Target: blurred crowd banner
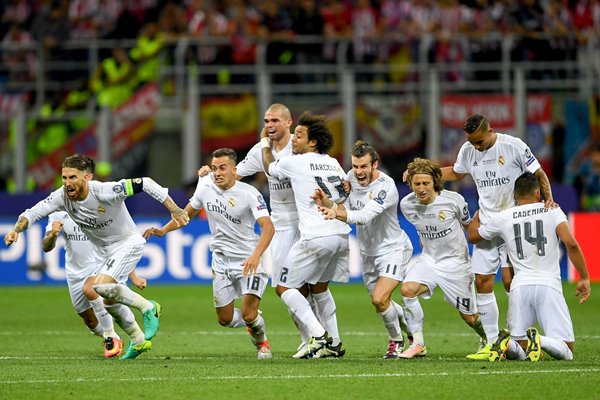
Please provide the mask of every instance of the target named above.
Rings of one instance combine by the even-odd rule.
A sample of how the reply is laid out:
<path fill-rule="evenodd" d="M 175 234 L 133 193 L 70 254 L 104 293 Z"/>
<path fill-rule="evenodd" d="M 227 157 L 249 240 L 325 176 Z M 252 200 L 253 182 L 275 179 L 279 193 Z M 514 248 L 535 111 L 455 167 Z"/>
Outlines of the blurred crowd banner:
<path fill-rule="evenodd" d="M 203 98 L 199 111 L 201 127 L 202 143 L 202 151 L 208 153 L 223 147 L 227 147 L 237 150 L 247 149 L 258 141 L 258 133 L 263 124 L 257 120 L 258 110 L 255 96 L 249 94 L 240 96 Z"/>
<path fill-rule="evenodd" d="M 211 282 L 212 275 L 210 266 L 211 262 L 209 247 L 210 235 L 207 221 L 196 217 L 188 226 L 170 233 L 162 238 L 151 238 L 145 246 L 143 257 L 136 270 L 138 275 L 148 279 L 151 284 L 207 284 Z M 54 250 L 45 254 L 42 249 L 42 240 L 47 222 L 43 221 L 32 225 L 28 230 L 21 234 L 19 240 L 9 247 L 0 244 L 0 286 L 16 285 L 65 284 L 64 255 L 64 239 L 60 237 Z M 600 225 L 600 214 L 583 213 L 570 215 L 575 234 L 581 245 L 586 257 L 592 280 L 600 281 L 600 252 L 596 251 L 594 226 Z M 352 282 L 361 282 L 361 272 L 362 268 L 354 228 L 350 238 L 350 277 Z M 413 243 L 414 251 L 411 267 L 416 266 L 421 249 L 416 229 L 401 216 L 399 222 Z M 163 226 L 169 219 L 163 218 L 134 217 L 140 233 L 152 226 L 156 227 Z M 573 280 L 575 276 L 573 268 L 568 269 L 564 254 L 561 260 L 561 274 L 563 279 Z M 0 234 L 2 238 L 14 225 L 14 219 L 0 218 Z M 266 268 L 270 271 L 271 259 L 268 252 L 263 258 Z"/>
<path fill-rule="evenodd" d="M 465 135 L 462 128 L 468 117 L 474 114 L 481 114 L 487 118 L 491 126 L 496 132 L 514 135 L 516 131 L 515 120 L 515 110 L 514 97 L 505 95 L 465 96 L 461 95 L 442 96 L 441 103 L 442 151 L 441 165 L 451 165 L 455 162 L 459 149 L 465 141 Z M 527 124 L 525 141 L 529 146 L 540 162 L 547 173 L 551 172 L 552 140 L 552 97 L 545 95 L 527 95 Z"/>
<path fill-rule="evenodd" d="M 113 113 L 111 119 L 111 159 L 117 159 L 131 150 L 152 132 L 154 125 L 154 119 L 150 117 L 157 111 L 160 103 L 160 97 L 158 86 L 153 83 L 141 88 L 126 102 L 117 108 Z M 65 156 L 77 153 L 96 157 L 98 148 L 96 130 L 98 125 L 95 123 L 72 137 L 66 145 L 47 155 L 42 157 L 29 167 L 29 174 L 34 177 L 39 186 L 40 190 L 53 190 L 57 174 Z"/>

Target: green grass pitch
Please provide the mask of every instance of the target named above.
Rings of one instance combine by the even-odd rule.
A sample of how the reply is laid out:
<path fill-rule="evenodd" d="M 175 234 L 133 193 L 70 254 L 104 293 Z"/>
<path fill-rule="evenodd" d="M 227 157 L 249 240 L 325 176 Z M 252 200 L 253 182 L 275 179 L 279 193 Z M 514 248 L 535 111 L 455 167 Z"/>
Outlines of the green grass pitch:
<path fill-rule="evenodd" d="M 89 334 L 71 306 L 66 287 L 0 288 L 0 399 L 81 399 L 90 398 L 113 399 L 375 399 L 532 399 L 600 399 L 600 284 L 592 286 L 592 296 L 586 304 L 578 306 L 573 285 L 565 285 L 565 293 L 572 315 L 577 339 L 574 362 L 559 362 L 546 356 L 539 363 L 519 362 L 478 362 L 465 359 L 465 355 L 477 349 L 477 337 L 461 320 L 456 310 L 443 302 L 441 292 L 436 292 L 431 300 L 422 300 L 425 316 L 424 332 L 428 350 L 427 358 L 410 360 L 383 360 L 387 339 L 381 320 L 375 313 L 363 285 L 357 284 L 332 286 L 337 305 L 339 328 L 347 353 L 342 360 L 297 360 L 291 358 L 299 342 L 299 338 L 283 304 L 269 288 L 261 306 L 274 356 L 273 360 L 257 360 L 246 330 L 222 328 L 216 322 L 210 286 L 149 286 L 144 293 L 147 298 L 159 300 L 163 307 L 160 330 L 154 341 L 154 349 L 134 360 L 103 359 L 101 340 Z M 503 320 L 508 300 L 498 285 L 496 291 Z"/>

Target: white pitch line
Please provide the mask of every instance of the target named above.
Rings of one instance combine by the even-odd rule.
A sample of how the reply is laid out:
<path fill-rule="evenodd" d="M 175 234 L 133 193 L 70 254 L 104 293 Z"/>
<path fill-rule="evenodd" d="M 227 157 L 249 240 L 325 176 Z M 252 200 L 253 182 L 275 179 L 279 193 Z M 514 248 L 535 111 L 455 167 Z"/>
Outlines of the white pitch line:
<path fill-rule="evenodd" d="M 247 336 L 246 330 L 236 330 L 224 329 L 222 330 L 181 331 L 160 331 L 167 335 L 183 335 L 188 336 L 192 335 L 203 336 Z M 49 336 L 78 335 L 84 335 L 88 332 L 84 330 L 74 330 L 70 331 L 0 331 L 0 336 L 22 336 L 27 335 L 32 336 L 36 335 Z M 437 336 L 470 337 L 475 337 L 475 334 L 471 332 L 428 332 L 427 336 Z M 384 334 L 380 331 L 350 331 L 341 333 L 345 336 L 381 336 Z M 298 336 L 298 331 L 268 331 L 271 336 Z M 577 335 L 576 339 L 595 340 L 600 340 L 600 335 Z"/>
<path fill-rule="evenodd" d="M 143 377 L 121 378 L 99 378 L 87 379 L 83 378 L 73 379 L 56 379 L 38 380 L 34 379 L 26 380 L 0 380 L 0 384 L 45 384 L 68 383 L 78 383 L 121 382 L 144 381 L 149 382 L 172 381 L 218 381 L 241 380 L 282 380 L 327 379 L 387 378 L 398 377 L 432 377 L 465 376 L 503 375 L 526 374 L 553 374 L 576 373 L 593 373 L 600 372 L 600 368 L 592 368 L 588 369 L 576 368 L 571 369 L 547 370 L 518 370 L 458 372 L 416 373 L 385 373 L 379 374 L 371 373 L 354 375 L 350 374 L 306 375 L 262 376 L 246 375 L 201 377 L 195 376 L 166 378 L 164 377 Z"/>

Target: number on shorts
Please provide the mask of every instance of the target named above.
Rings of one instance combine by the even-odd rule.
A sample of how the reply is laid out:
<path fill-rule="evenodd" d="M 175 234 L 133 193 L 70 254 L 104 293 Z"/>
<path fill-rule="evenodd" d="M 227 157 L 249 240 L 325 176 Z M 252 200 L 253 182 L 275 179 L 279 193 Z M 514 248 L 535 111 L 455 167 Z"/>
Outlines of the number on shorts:
<path fill-rule="evenodd" d="M 346 196 L 342 179 L 338 176 L 328 176 L 327 181 L 332 184 L 335 189 L 337 190 L 339 198 L 345 198 Z M 333 195 L 324 182 L 322 177 L 316 176 L 314 178 L 318 185 L 330 199 Z"/>
<path fill-rule="evenodd" d="M 456 300 L 456 309 L 460 309 L 460 305 L 461 306 L 467 311 L 471 310 L 470 309 L 470 299 L 468 298 L 463 298 L 457 297 Z"/>
<path fill-rule="evenodd" d="M 393 270 L 392 275 L 396 275 L 397 267 L 397 265 L 393 265 Z M 389 263 L 386 268 L 386 273 L 388 274 L 390 273 L 390 269 L 391 265 Z"/>
<path fill-rule="evenodd" d="M 255 277 L 248 277 L 247 280 L 247 288 L 249 288 L 252 290 L 257 291 L 259 290 L 260 282 L 260 278 L 257 276 L 253 276 Z M 252 278 L 252 283 L 251 281 Z"/>
<path fill-rule="evenodd" d="M 285 267 L 283 267 L 280 276 L 280 282 L 285 283 L 287 282 L 287 276 L 289 269 Z"/>
<path fill-rule="evenodd" d="M 536 237 L 532 236 L 532 227 L 530 222 L 524 222 L 525 238 L 526 241 L 533 245 L 536 245 L 537 249 L 537 253 L 540 257 L 545 255 L 545 244 L 547 243 L 547 239 L 544 235 L 543 228 L 543 220 L 536 220 Z M 522 260 L 524 258 L 521 228 L 521 224 L 514 224 L 513 227 L 518 258 Z"/>

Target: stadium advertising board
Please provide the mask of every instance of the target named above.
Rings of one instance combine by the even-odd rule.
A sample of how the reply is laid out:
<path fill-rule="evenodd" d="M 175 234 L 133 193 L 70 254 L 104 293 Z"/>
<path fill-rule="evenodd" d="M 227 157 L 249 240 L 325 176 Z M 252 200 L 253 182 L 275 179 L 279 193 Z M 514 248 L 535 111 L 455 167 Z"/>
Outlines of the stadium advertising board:
<path fill-rule="evenodd" d="M 147 279 L 152 283 L 210 283 L 212 276 L 210 265 L 211 260 L 209 251 L 210 235 L 207 221 L 196 217 L 189 225 L 162 238 L 151 238 L 145 246 L 143 257 L 136 270 L 138 275 Z M 42 221 L 32 225 L 26 232 L 20 234 L 19 240 L 9 247 L 0 246 L 0 285 L 56 284 L 65 282 L 64 257 L 64 239 L 60 237 L 54 250 L 45 254 L 42 249 L 42 239 L 45 231 L 46 221 Z M 361 280 L 361 266 L 356 239 L 353 232 L 350 239 L 351 249 L 350 256 L 351 280 Z M 134 218 L 140 232 L 151 226 L 160 227 L 166 223 L 167 219 Z M 14 220 L 0 219 L 0 235 L 4 236 L 14 225 Z M 264 257 L 265 266 L 270 269 L 270 254 Z"/>

